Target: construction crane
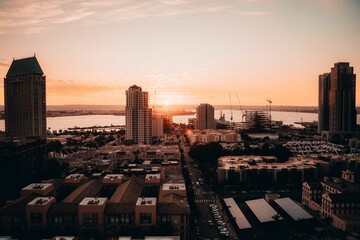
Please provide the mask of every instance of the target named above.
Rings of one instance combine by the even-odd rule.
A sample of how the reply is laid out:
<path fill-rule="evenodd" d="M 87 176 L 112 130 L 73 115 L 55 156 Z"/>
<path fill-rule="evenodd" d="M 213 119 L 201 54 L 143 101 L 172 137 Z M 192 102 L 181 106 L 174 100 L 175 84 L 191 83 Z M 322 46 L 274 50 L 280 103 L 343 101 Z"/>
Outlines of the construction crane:
<path fill-rule="evenodd" d="M 270 119 L 269 117 L 270 122 L 270 126 L 271 126 L 271 122 L 272 124 L 271 119 L 271 108 L 272 100 L 270 99 L 266 99 L 266 100 L 269 104 L 269 109 Z"/>
<path fill-rule="evenodd" d="M 240 101 L 237 93 L 236 95 L 238 102 L 239 110 L 241 111 L 242 117 L 242 122 L 244 122 L 245 114 L 245 112 L 244 112 L 240 103 Z"/>
<path fill-rule="evenodd" d="M 230 114 L 231 114 L 230 118 L 230 122 L 232 123 L 233 117 L 232 106 L 231 99 L 231 95 L 229 92 L 229 96 L 230 108 Z"/>

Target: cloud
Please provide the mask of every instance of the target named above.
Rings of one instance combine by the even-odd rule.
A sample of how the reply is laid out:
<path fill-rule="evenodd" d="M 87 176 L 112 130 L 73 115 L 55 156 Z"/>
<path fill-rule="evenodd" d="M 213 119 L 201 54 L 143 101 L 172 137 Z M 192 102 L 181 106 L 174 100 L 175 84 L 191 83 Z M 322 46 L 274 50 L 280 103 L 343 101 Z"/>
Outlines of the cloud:
<path fill-rule="evenodd" d="M 334 9 L 338 7 L 343 4 L 344 0 L 320 0 L 321 3 L 323 7 L 327 8 L 328 9 Z"/>
<path fill-rule="evenodd" d="M 84 24 L 94 24 L 112 22 L 118 22 L 140 18 L 170 16 L 184 14 L 203 12 L 208 13 L 215 12 L 226 11 L 244 15 L 262 15 L 270 13 L 259 11 L 252 11 L 248 12 L 235 6 L 225 2 L 190 0 L 140 0 L 136 1 L 126 0 L 95 0 L 91 1 L 83 0 L 45 0 L 41 1 L 33 0 L 4 0 L 0 6 L 0 34 L 13 33 L 21 33 L 30 34 L 39 33 L 45 31 L 50 27 L 73 22 L 80 22 Z M 252 2 L 255 0 L 246 0 Z"/>
<path fill-rule="evenodd" d="M 83 19 L 94 13 L 95 12 L 80 8 L 75 4 L 73 9 L 72 1 L 68 0 L 57 1 L 53 0 L 38 1 L 32 0 L 28 1 L 22 0 L 5 0 L 0 6 L 0 34 L 11 33 L 26 33 L 28 34 L 41 32 L 47 29 L 49 26 L 66 23 Z"/>
<path fill-rule="evenodd" d="M 121 88 L 117 86 L 103 85 L 95 84 L 91 83 L 87 83 L 79 81 L 69 80 L 62 80 L 48 79 L 47 82 L 47 93 L 50 95 L 55 95 L 76 96 L 80 96 L 91 95 L 100 93 L 108 93 L 112 92 L 121 91 Z"/>

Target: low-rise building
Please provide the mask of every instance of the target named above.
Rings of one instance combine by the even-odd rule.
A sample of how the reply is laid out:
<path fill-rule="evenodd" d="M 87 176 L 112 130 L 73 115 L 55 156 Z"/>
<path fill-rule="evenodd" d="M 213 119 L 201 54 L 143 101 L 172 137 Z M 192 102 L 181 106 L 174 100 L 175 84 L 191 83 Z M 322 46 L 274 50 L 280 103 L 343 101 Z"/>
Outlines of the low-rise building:
<path fill-rule="evenodd" d="M 226 181 L 244 183 L 249 184 L 270 183 L 299 184 L 305 181 L 317 178 L 318 169 L 327 164 L 326 162 L 319 160 L 300 158 L 292 158 L 288 161 L 283 163 L 278 163 L 276 157 L 266 156 L 226 156 L 218 158 L 218 169 L 217 167 L 218 180 L 220 183 Z"/>
<path fill-rule="evenodd" d="M 360 227 L 360 221 L 359 217 L 360 211 L 360 187 L 356 184 L 354 184 L 353 173 L 349 171 L 343 171 L 342 179 L 339 178 L 325 177 L 323 181 L 319 182 L 303 182 L 302 203 L 315 211 L 318 211 L 320 216 L 325 219 L 331 219 L 332 225 L 336 228 L 340 229 L 344 231 L 355 232 L 359 231 Z"/>
<path fill-rule="evenodd" d="M 198 130 L 190 131 L 189 130 L 188 135 L 190 142 L 190 144 L 193 144 L 197 142 L 200 143 L 221 142 L 231 143 L 234 142 L 240 142 L 241 138 L 240 134 L 233 130 L 228 130 L 220 129 L 218 130 L 209 129 L 205 130 Z"/>
<path fill-rule="evenodd" d="M 102 179 L 83 178 L 79 181 L 67 182 L 63 179 L 50 180 L 46 183 L 40 183 L 27 186 L 22 191 L 22 196 L 0 209 L 0 232 L 12 235 L 20 234 L 20 238 L 35 231 L 45 232 L 59 235 L 70 232 L 80 234 L 88 232 L 93 232 L 103 234 L 119 235 L 119 233 L 133 234 L 140 230 L 145 233 L 154 229 L 161 229 L 166 234 L 179 236 L 183 239 L 189 239 L 189 224 L 190 208 L 187 201 L 186 187 L 182 178 L 177 175 L 151 174 L 144 176 L 127 176 L 119 174 L 108 174 Z M 39 190 L 33 186 L 44 186 Z"/>

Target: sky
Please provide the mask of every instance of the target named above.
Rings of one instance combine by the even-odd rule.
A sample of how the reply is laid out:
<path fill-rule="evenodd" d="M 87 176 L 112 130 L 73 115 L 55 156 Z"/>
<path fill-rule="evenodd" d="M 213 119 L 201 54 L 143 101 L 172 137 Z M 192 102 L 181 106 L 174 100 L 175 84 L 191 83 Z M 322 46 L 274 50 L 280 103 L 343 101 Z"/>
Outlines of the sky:
<path fill-rule="evenodd" d="M 5 77 L 12 60 L 35 55 L 47 78 L 47 105 L 79 104 L 116 105 L 125 103 L 125 90 L 134 83 L 150 93 L 150 104 L 164 105 L 209 103 L 214 105 L 223 104 L 244 105 L 267 105 L 266 99 L 271 99 L 274 105 L 317 106 L 318 75 L 330 71 L 335 62 L 350 62 L 356 74 L 360 70 L 360 0 L 163 0 L 0 0 L 0 77 Z M 4 103 L 3 81 L 0 81 L 0 105 Z M 360 105 L 360 96 L 356 105 Z"/>

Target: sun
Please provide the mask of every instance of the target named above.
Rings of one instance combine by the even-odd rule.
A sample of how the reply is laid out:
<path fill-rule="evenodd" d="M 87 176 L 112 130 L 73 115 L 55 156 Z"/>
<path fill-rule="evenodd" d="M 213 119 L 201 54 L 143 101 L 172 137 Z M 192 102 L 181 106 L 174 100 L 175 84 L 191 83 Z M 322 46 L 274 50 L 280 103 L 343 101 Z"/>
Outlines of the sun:
<path fill-rule="evenodd" d="M 163 103 L 164 106 L 169 106 L 170 104 L 168 100 L 165 100 Z"/>

